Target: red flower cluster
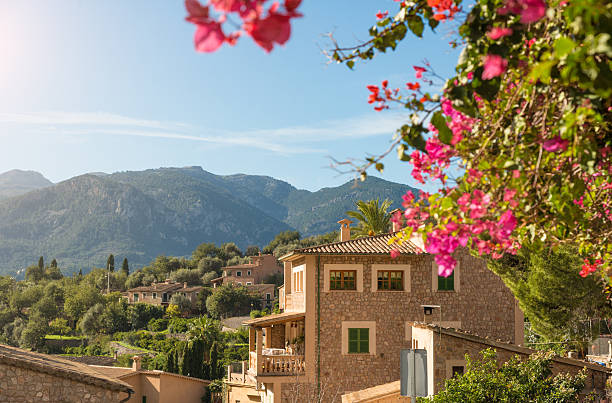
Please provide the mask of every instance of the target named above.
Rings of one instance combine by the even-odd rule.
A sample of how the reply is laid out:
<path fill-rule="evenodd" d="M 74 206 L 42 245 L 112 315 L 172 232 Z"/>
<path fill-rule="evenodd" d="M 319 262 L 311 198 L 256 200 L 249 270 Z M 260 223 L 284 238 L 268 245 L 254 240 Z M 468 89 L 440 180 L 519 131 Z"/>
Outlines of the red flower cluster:
<path fill-rule="evenodd" d="M 601 266 L 603 262 L 601 259 L 597 259 L 592 263 L 591 264 L 590 260 L 585 258 L 584 260 L 584 264 L 582 265 L 582 269 L 579 273 L 580 277 L 585 277 L 594 272 L 598 270 L 599 266 Z"/>
<path fill-rule="evenodd" d="M 461 9 L 454 4 L 452 0 L 427 0 L 428 5 L 435 11 L 434 18 L 438 21 L 452 19 L 454 15 L 461 10 Z"/>
<path fill-rule="evenodd" d="M 368 99 L 368 103 L 371 104 L 377 102 L 377 105 L 373 108 L 377 111 L 379 111 L 390 108 L 386 103 L 388 100 L 392 100 L 394 95 L 395 95 L 400 91 L 397 89 L 391 90 L 388 86 L 388 80 L 383 80 L 380 87 L 373 85 L 369 85 L 366 87 L 370 92 Z"/>
<path fill-rule="evenodd" d="M 225 42 L 233 46 L 242 34 L 250 35 L 255 42 L 267 52 L 271 51 L 276 43 L 281 45 L 287 42 L 291 33 L 291 18 L 300 17 L 296 10 L 302 0 L 284 0 L 284 11 L 279 11 L 281 5 L 275 1 L 269 8 L 266 16 L 264 18 L 264 4 L 267 0 L 210 0 L 206 5 L 202 5 L 198 0 L 185 0 L 185 4 L 188 14 L 186 20 L 196 25 L 197 29 L 194 38 L 196 50 L 202 52 L 213 52 L 220 48 Z M 222 26 L 230 13 L 236 14 L 242 21 L 241 29 L 226 35 L 223 31 Z M 210 14 L 211 7 L 219 15 L 215 18 Z"/>

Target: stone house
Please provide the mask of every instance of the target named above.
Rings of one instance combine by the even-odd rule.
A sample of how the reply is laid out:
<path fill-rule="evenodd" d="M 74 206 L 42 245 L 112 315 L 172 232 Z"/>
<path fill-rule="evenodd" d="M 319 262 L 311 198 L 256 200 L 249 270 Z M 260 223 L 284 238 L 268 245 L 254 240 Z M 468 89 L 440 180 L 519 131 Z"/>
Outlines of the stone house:
<path fill-rule="evenodd" d="M 134 391 L 130 384 L 118 379 L 114 379 L 96 371 L 87 365 L 44 354 L 29 351 L 5 345 L 0 345 L 0 402 L 53 402 L 88 403 L 117 402 L 126 401 Z"/>
<path fill-rule="evenodd" d="M 197 300 L 198 294 L 204 287 L 198 286 L 188 287 L 187 283 L 178 283 L 167 280 L 162 283 L 153 283 L 148 286 L 144 286 L 136 287 L 128 290 L 123 294 L 130 304 L 139 303 L 145 303 L 165 306 L 169 305 L 173 295 L 178 294 L 185 296 L 194 304 Z"/>
<path fill-rule="evenodd" d="M 140 403 L 144 402 L 149 403 L 179 402 L 184 403 L 200 403 L 205 393 L 210 381 L 157 370 L 145 370 L 141 368 L 140 357 L 134 356 L 132 368 L 105 366 L 90 366 L 96 371 L 130 385 L 134 391 L 127 403 Z"/>
<path fill-rule="evenodd" d="M 413 323 L 411 329 L 412 345 L 416 348 L 425 349 L 427 353 L 428 391 L 432 394 L 439 392 L 444 385 L 444 381 L 465 370 L 465 354 L 469 355 L 473 359 L 478 359 L 482 350 L 492 348 L 496 350 L 498 363 L 506 362 L 516 355 L 523 359 L 537 351 L 501 341 L 482 337 L 460 330 L 422 323 Z M 565 357 L 554 357 L 552 364 L 552 374 L 565 373 L 575 375 L 585 368 L 587 372 L 585 389 L 581 392 L 585 395 L 594 392 L 605 399 L 606 380 L 612 373 L 612 369 L 593 363 Z M 341 397 L 343 403 L 366 403 L 410 402 L 410 398 L 400 396 L 400 380 L 345 394 Z"/>
<path fill-rule="evenodd" d="M 283 268 L 274 256 L 270 254 L 259 255 L 249 257 L 250 262 L 246 264 L 227 266 L 222 268 L 223 273 L 221 277 L 216 278 L 211 281 L 214 287 L 229 283 L 245 285 L 246 286 L 263 283 L 265 278 L 274 274 L 282 274 Z"/>
<path fill-rule="evenodd" d="M 259 401 L 273 402 L 308 401 L 316 385 L 324 385 L 330 401 L 339 401 L 342 394 L 394 381 L 398 379 L 400 350 L 412 346 L 412 322 L 420 321 L 463 329 L 479 335 L 518 344 L 523 343 L 523 315 L 515 298 L 499 277 L 487 269 L 485 261 L 472 256 L 466 251 L 458 251 L 455 256 L 459 263 L 452 276 L 445 278 L 438 276 L 438 269 L 431 255 L 420 253 L 414 242 L 405 242 L 399 246 L 400 256 L 394 259 L 390 257 L 392 233 L 350 240 L 349 220 L 342 220 L 340 242 L 294 250 L 280 259 L 284 262 L 284 284 L 279 291 L 279 302 L 282 313 L 246 321 L 250 334 L 250 357 L 240 370 L 234 368 L 228 379 L 228 397 L 230 402 Z M 244 393 L 254 387 L 260 397 L 246 400 L 249 395 Z M 296 396 L 298 388 L 303 397 Z"/>
<path fill-rule="evenodd" d="M 264 281 L 268 276 L 282 273 L 283 269 L 274 256 L 270 254 L 259 255 L 249 257 L 251 263 L 223 267 L 223 276 L 213 279 L 211 282 L 215 288 L 225 284 L 232 284 L 245 286 L 251 292 L 260 296 L 260 309 L 273 309 L 276 299 L 275 284 L 265 284 Z"/>

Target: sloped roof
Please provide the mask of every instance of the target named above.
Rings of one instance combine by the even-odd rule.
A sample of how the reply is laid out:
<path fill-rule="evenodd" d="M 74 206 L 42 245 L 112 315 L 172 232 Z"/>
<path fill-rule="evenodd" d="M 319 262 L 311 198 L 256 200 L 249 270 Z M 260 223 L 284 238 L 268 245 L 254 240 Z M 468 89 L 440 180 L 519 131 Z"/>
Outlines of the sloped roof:
<path fill-rule="evenodd" d="M 88 365 L 63 359 L 58 357 L 29 351 L 6 345 L 0 344 L 0 362 L 10 366 L 14 366 L 73 380 L 76 381 L 101 387 L 107 389 L 126 392 L 133 392 L 131 385 L 96 371 Z"/>
<path fill-rule="evenodd" d="M 330 255 L 341 254 L 355 255 L 356 254 L 372 254 L 379 255 L 390 254 L 391 250 L 397 249 L 402 254 L 414 254 L 418 252 L 419 248 L 416 244 L 411 241 L 405 241 L 401 244 L 395 244 L 389 245 L 389 241 L 395 236 L 395 233 L 388 233 L 379 235 L 354 239 L 346 241 L 332 243 L 297 249 L 290 253 L 280 258 L 281 261 L 295 255 L 315 255 L 326 254 Z"/>
<path fill-rule="evenodd" d="M 129 292 L 162 292 L 171 291 L 183 288 L 183 283 L 153 283 L 148 286 L 141 286 L 137 287 L 127 290 Z"/>
<path fill-rule="evenodd" d="M 442 334 L 490 346 L 496 348 L 503 349 L 521 354 L 530 355 L 537 352 L 537 350 L 532 349 L 501 340 L 496 340 L 486 337 L 478 336 L 466 330 L 440 326 L 435 324 L 419 322 L 412 322 L 411 325 L 413 327 L 430 330 L 438 334 Z M 582 368 L 584 367 L 611 375 L 612 369 L 607 367 L 578 359 L 556 356 L 552 358 L 553 361 Z"/>
<path fill-rule="evenodd" d="M 244 325 L 259 327 L 263 327 L 269 325 L 291 321 L 296 319 L 305 318 L 305 312 L 284 312 L 279 314 L 273 314 L 258 318 L 247 320 L 243 322 L 243 326 Z"/>

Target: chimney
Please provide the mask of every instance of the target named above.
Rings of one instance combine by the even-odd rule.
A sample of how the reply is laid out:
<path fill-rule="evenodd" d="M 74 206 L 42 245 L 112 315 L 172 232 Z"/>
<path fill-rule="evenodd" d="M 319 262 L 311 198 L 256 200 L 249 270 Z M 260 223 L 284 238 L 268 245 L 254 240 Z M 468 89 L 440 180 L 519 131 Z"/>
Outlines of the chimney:
<path fill-rule="evenodd" d="M 351 239 L 350 234 L 350 225 L 352 221 L 347 219 L 343 219 L 337 222 L 341 224 L 340 233 L 340 241 L 342 242 L 347 241 Z"/>
<path fill-rule="evenodd" d="M 397 232 L 401 230 L 401 226 L 400 223 L 393 221 L 391 221 L 392 225 L 392 231 L 390 232 L 394 233 Z M 397 212 L 401 212 L 401 209 L 397 208 L 398 209 L 395 209 L 390 212 L 392 218 Z"/>
<path fill-rule="evenodd" d="M 132 369 L 134 371 L 139 371 L 141 368 L 141 357 L 139 356 L 133 356 L 132 359 L 133 360 Z"/>

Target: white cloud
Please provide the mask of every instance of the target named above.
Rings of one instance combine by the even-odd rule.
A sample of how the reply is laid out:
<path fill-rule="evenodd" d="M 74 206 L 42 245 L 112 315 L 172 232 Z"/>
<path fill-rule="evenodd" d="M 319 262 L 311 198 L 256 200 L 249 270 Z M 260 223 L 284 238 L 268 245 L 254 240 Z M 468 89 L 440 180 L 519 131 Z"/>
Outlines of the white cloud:
<path fill-rule="evenodd" d="M 45 113 L 26 113 L 20 114 L 0 113 L 0 127 L 7 126 L 13 129 L 17 128 L 24 133 L 42 133 L 48 135 L 69 135 L 73 136 L 100 135 L 127 136 L 172 139 L 184 141 L 193 141 L 219 145 L 250 147 L 283 154 L 326 153 L 325 145 L 320 143 L 351 138 L 362 138 L 385 135 L 389 138 L 400 125 L 408 118 L 398 113 L 376 113 L 337 120 L 325 121 L 316 124 L 240 131 L 232 130 L 215 130 L 179 122 L 168 122 L 141 119 L 101 112 L 85 113 L 47 112 Z M 5 130 L 4 133 L 12 133 L 14 130 Z"/>

